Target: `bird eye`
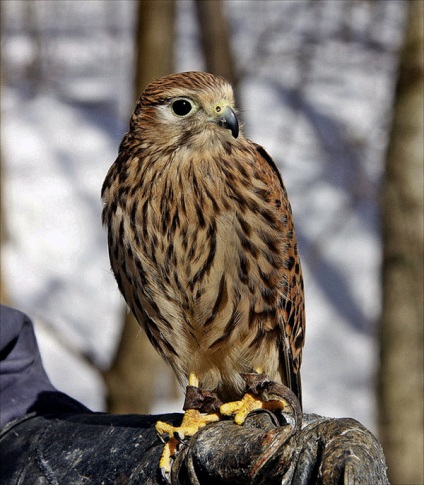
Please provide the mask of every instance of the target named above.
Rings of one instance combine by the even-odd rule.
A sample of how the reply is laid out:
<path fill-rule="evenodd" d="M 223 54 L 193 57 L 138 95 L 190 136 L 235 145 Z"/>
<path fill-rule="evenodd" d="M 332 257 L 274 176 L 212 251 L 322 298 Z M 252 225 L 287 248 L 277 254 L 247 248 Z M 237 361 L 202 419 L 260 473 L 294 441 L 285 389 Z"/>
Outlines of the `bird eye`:
<path fill-rule="evenodd" d="M 171 108 L 174 114 L 178 116 L 183 117 L 187 115 L 192 111 L 193 107 L 193 105 L 189 100 L 185 99 L 177 99 L 172 103 Z"/>

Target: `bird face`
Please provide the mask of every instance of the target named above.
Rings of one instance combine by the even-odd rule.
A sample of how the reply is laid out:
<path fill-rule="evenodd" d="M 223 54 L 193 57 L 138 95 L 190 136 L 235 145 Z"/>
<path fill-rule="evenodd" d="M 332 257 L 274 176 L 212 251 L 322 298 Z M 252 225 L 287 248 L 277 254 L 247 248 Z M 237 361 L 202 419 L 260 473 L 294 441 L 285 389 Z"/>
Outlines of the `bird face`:
<path fill-rule="evenodd" d="M 168 106 L 175 117 L 182 119 L 187 119 L 197 114 L 200 124 L 207 123 L 213 123 L 220 127 L 230 130 L 233 137 L 237 139 L 239 132 L 239 125 L 237 117 L 233 108 L 228 100 L 223 100 L 216 103 L 212 102 L 210 106 L 207 102 L 201 105 L 202 100 L 197 100 L 185 97 L 178 97 L 171 100 Z"/>
<path fill-rule="evenodd" d="M 209 146 L 219 141 L 223 144 L 232 143 L 239 135 L 239 122 L 235 111 L 232 87 L 222 78 L 213 76 L 214 82 L 212 86 L 209 78 L 204 79 L 206 73 L 194 73 L 196 82 L 191 85 L 180 86 L 173 84 L 167 89 L 162 82 L 160 93 L 156 90 L 155 83 L 152 83 L 142 95 L 140 109 L 136 110 L 137 118 L 133 126 L 136 131 L 142 129 L 141 138 L 147 145 L 150 140 L 157 142 L 159 135 L 161 142 L 170 147 L 186 146 L 192 144 L 199 148 L 203 146 Z M 174 76 L 169 76 L 171 83 Z"/>

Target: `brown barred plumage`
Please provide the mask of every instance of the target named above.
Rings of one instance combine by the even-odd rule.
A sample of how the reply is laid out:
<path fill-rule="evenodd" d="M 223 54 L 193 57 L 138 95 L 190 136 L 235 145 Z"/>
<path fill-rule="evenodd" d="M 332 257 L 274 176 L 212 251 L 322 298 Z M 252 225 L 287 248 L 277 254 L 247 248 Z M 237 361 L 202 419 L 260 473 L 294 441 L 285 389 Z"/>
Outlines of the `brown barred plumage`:
<path fill-rule="evenodd" d="M 239 134 L 231 86 L 222 78 L 207 73 L 187 72 L 168 76 L 151 83 L 143 93 L 131 118 L 130 127 L 120 146 L 118 158 L 109 170 L 102 189 L 104 205 L 103 222 L 108 230 L 110 260 L 120 291 L 154 346 L 171 365 L 181 383 L 186 386 L 189 373 L 196 375 L 202 388 L 215 391 L 222 400 L 240 399 L 245 384 L 239 374 L 261 368 L 272 380 L 286 384 L 301 399 L 300 367 L 305 328 L 303 282 L 290 204 L 278 168 L 264 149 Z"/>

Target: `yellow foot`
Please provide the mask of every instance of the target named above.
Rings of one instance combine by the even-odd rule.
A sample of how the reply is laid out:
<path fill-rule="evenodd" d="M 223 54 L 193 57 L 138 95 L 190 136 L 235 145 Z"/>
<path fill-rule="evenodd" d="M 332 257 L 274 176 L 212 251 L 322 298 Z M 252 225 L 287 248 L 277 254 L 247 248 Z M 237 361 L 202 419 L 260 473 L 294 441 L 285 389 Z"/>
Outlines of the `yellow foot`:
<path fill-rule="evenodd" d="M 264 401 L 251 393 L 246 393 L 241 400 L 227 403 L 221 405 L 220 410 L 221 415 L 230 416 L 235 415 L 234 422 L 239 425 L 243 424 L 248 414 L 253 411 L 263 409 L 274 411 L 279 409 L 284 410 L 288 404 L 284 399 L 276 400 Z"/>
<path fill-rule="evenodd" d="M 219 413 L 203 414 L 196 409 L 186 409 L 181 425 L 177 427 L 171 425 L 165 422 L 159 421 L 156 423 L 155 427 L 160 436 L 168 439 L 166 443 L 161 457 L 159 466 L 163 475 L 169 474 L 171 469 L 171 460 L 177 452 L 180 444 L 185 437 L 191 437 L 201 428 L 212 422 L 220 421 Z"/>

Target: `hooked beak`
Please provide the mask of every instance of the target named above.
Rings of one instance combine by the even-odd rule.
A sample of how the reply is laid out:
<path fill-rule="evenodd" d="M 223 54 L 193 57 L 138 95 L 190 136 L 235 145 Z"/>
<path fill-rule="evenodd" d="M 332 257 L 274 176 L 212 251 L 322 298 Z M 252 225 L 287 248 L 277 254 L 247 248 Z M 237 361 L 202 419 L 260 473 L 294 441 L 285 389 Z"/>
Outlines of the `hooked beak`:
<path fill-rule="evenodd" d="M 232 109 L 228 105 L 222 113 L 222 114 L 218 116 L 217 120 L 217 124 L 222 127 L 230 130 L 234 138 L 237 138 L 239 134 L 239 123 L 236 115 Z"/>

